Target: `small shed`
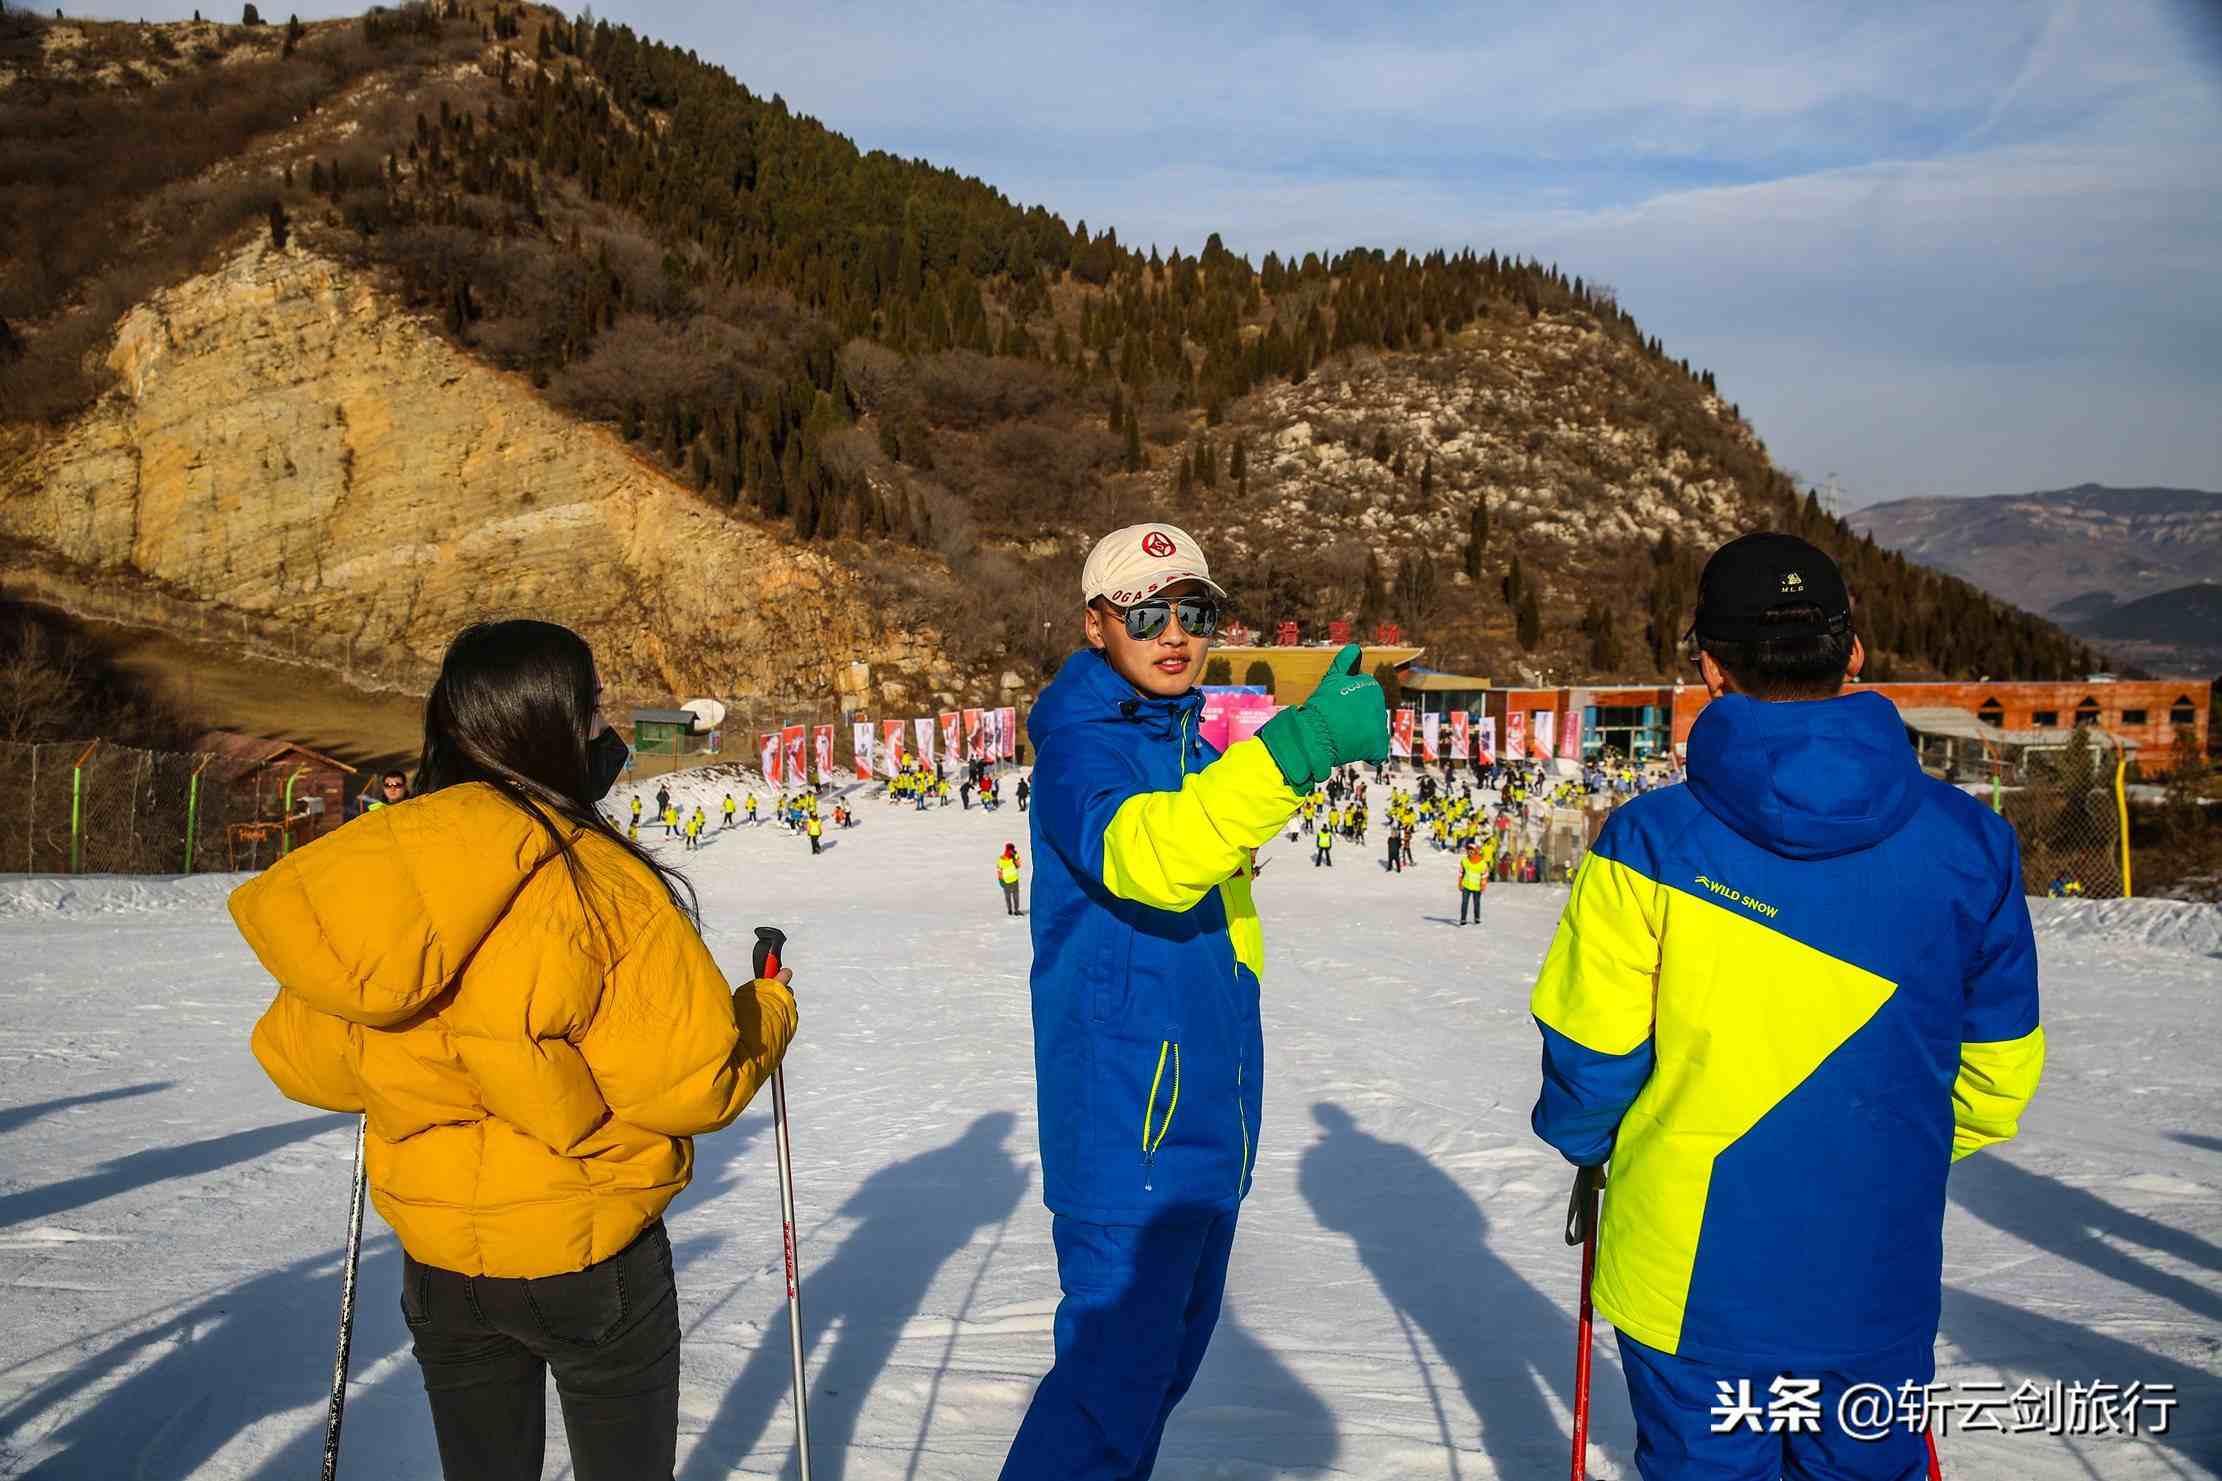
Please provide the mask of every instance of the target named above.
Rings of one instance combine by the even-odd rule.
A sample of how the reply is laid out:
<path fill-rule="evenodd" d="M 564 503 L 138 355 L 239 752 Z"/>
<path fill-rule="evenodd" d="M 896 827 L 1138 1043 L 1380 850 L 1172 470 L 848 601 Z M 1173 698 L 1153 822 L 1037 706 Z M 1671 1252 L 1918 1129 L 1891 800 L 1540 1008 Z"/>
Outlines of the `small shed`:
<path fill-rule="evenodd" d="M 643 708 L 634 710 L 632 717 L 632 747 L 641 756 L 676 756 L 700 749 L 700 742 L 695 739 L 698 720 L 696 714 L 684 709 Z"/>
<path fill-rule="evenodd" d="M 211 771 L 223 777 L 232 802 L 227 814 L 235 823 L 269 824 L 288 847 L 305 843 L 341 825 L 349 815 L 348 806 L 356 786 L 357 768 L 297 743 L 214 730 L 199 737 L 194 749 L 218 758 Z"/>

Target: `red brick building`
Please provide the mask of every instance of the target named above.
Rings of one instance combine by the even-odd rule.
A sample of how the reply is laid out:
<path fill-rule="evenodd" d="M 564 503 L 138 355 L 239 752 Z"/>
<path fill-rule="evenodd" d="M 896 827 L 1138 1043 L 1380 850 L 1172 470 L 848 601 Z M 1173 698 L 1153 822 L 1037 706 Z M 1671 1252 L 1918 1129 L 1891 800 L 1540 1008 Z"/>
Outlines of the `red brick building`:
<path fill-rule="evenodd" d="M 2203 680 L 2202 679 L 2049 681 L 1886 683 L 1854 686 L 1885 695 L 1918 726 L 1919 712 L 1960 711 L 2013 744 L 2033 744 L 2032 733 L 2053 732 L 2063 736 L 2077 726 L 2096 725 L 2124 749 L 2146 776 L 2171 769 L 2177 729 L 2191 728 L 2204 755 L 2209 737 L 2208 683 Z M 1700 683 L 1490 690 L 1479 713 L 1495 720 L 1494 733 L 1501 747 L 1514 727 L 1533 737 L 1542 715 L 1556 755 L 1594 755 L 1605 746 L 1636 758 L 1682 751 L 1708 696 Z"/>

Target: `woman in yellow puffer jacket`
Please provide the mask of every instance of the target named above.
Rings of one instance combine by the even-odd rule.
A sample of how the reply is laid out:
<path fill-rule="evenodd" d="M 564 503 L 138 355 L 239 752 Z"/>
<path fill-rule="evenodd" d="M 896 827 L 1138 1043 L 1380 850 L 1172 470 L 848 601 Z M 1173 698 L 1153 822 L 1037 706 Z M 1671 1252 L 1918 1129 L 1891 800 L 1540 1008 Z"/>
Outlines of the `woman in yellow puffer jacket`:
<path fill-rule="evenodd" d="M 297 851 L 232 895 L 234 921 L 281 988 L 253 1035 L 253 1053 L 288 1098 L 331 1110 L 366 1113 L 369 1194 L 405 1249 L 401 1303 L 427 1390 L 448 1481 L 541 1475 L 546 1376 L 553 1369 L 578 1481 L 671 1476 L 675 1451 L 680 1334 L 664 1208 L 691 1178 L 694 1136 L 727 1127 L 774 1071 L 796 1028 L 788 974 L 731 989 L 700 936 L 690 886 L 622 837 L 596 808 L 625 762 L 624 742 L 602 722 L 594 661 L 583 638 L 551 623 L 474 625 L 452 643 L 429 701 L 416 797 L 370 814 Z"/>

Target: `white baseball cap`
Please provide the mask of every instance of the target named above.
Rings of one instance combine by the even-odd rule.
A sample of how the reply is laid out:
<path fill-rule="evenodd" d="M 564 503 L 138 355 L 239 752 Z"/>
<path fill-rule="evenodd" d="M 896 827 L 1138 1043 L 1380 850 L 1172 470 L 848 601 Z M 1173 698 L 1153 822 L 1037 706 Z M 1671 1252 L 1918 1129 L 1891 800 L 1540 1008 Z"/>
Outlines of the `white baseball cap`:
<path fill-rule="evenodd" d="M 1084 604 L 1103 597 L 1121 608 L 1146 599 L 1167 586 L 1185 580 L 1197 580 L 1223 599 L 1228 594 L 1210 578 L 1208 565 L 1197 542 L 1183 530 L 1169 524 L 1147 523 L 1129 526 L 1113 532 L 1098 541 L 1085 562 L 1082 578 Z"/>

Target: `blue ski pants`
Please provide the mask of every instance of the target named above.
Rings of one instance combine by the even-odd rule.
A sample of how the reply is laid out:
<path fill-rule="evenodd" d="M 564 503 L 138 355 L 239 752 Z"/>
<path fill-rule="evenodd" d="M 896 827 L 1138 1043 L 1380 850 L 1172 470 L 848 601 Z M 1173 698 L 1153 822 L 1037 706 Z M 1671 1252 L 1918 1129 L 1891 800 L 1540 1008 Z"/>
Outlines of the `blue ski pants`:
<path fill-rule="evenodd" d="M 1666 1354 L 1619 1333 L 1619 1346 L 1637 1429 L 1636 1470 L 1644 1481 L 1921 1481 L 1926 1475 L 1926 1444 L 1920 1431 L 1901 1423 L 1873 1424 L 1864 1413 L 1879 1389 L 1895 1407 L 1903 1385 L 1926 1386 L 1934 1376 L 1933 1341 L 1865 1358 L 1855 1371 L 1780 1371 L 1724 1366 Z M 1795 1407 L 1793 1390 L 1777 1387 L 1777 1380 L 1819 1385 L 1809 1402 L 1818 1408 L 1817 1422 L 1809 1429 L 1775 1431 L 1771 1419 Z M 1839 1425 L 1840 1401 L 1854 1387 L 1862 1391 L 1852 1404 L 1853 1433 Z M 1735 1405 L 1746 1398 L 1756 1417 Z"/>
<path fill-rule="evenodd" d="M 1002 1481 L 1141 1481 L 1151 1475 L 1168 1418 L 1196 1376 L 1219 1316 L 1238 1215 L 1229 1213 L 1207 1221 L 1137 1227 L 1096 1225 L 1056 1215 L 1053 1234 L 1063 1295 L 1054 1322 L 1055 1363 L 1039 1385 L 1001 1472 Z"/>

